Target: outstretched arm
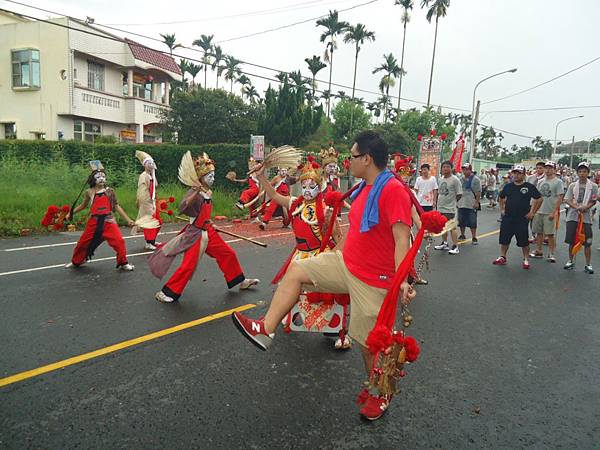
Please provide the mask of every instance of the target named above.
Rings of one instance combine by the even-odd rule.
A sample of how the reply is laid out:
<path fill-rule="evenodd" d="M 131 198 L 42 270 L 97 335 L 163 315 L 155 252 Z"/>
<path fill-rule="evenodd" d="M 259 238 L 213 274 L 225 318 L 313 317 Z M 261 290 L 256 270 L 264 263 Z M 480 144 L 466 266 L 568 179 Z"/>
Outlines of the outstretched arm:
<path fill-rule="evenodd" d="M 284 208 L 287 208 L 289 204 L 290 198 L 289 196 L 285 196 L 279 193 L 275 190 L 273 186 L 267 178 L 264 173 L 264 167 L 261 165 L 259 169 L 255 172 L 258 179 L 262 188 L 271 200 L 276 202 L 276 203 Z"/>

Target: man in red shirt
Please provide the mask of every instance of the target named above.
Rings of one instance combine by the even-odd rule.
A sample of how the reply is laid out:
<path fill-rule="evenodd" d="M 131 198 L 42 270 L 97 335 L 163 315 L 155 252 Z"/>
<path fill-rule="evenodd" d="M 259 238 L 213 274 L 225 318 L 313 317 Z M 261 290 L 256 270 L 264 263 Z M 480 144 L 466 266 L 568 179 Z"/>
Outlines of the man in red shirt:
<path fill-rule="evenodd" d="M 388 162 L 388 147 L 379 135 L 370 130 L 358 135 L 351 149 L 350 170 L 355 177 L 362 178 L 364 182 L 354 196 L 349 215 L 350 226 L 347 234 L 333 250 L 308 259 L 293 262 L 278 287 L 264 319 L 253 320 L 237 312 L 233 314 L 233 321 L 243 335 L 262 350 L 266 350 L 272 343 L 277 326 L 294 305 L 302 288 L 341 294 L 350 294 L 351 304 L 349 334 L 360 346 L 367 375 L 371 372 L 373 365 L 373 356 L 365 345 L 368 334 L 373 327 L 387 291 L 391 287 L 395 272 L 410 248 L 411 209 L 412 203 L 406 188 L 386 167 Z M 370 395 L 362 405 L 361 413 L 366 419 L 374 420 L 382 416 L 390 402 L 387 398 Z M 403 302 L 409 302 L 409 285 L 406 280 L 402 283 L 401 298 Z"/>

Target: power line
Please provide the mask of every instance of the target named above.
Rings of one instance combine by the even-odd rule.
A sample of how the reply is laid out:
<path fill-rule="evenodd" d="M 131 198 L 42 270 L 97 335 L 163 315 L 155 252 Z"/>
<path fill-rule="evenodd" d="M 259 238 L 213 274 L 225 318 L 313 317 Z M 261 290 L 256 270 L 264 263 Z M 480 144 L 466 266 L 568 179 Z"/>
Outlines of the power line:
<path fill-rule="evenodd" d="M 591 105 L 589 106 L 573 106 L 555 107 L 541 108 L 523 109 L 507 110 L 485 111 L 487 114 L 494 113 L 518 113 L 523 112 L 546 111 L 568 110 L 581 109 L 591 109 L 600 108 L 600 105 Z"/>
<path fill-rule="evenodd" d="M 483 105 L 496 102 L 516 96 L 530 91 L 547 84 L 561 78 L 582 68 L 593 63 L 598 60 L 600 60 L 600 56 L 599 56 L 581 65 L 559 75 L 551 79 L 524 90 L 506 96 L 482 103 Z"/>
<path fill-rule="evenodd" d="M 144 26 L 167 25 L 172 25 L 194 23 L 215 21 L 247 17 L 254 17 L 266 15 L 278 14 L 326 5 L 350 1 L 351 0 L 340 0 L 330 1 L 324 4 L 321 3 L 325 0 L 313 0 L 309 1 L 268 9 L 236 14 L 222 16 L 218 16 L 199 19 L 194 19 L 159 22 L 137 23 L 111 23 L 106 25 L 119 26 Z"/>
<path fill-rule="evenodd" d="M 116 31 L 146 39 L 164 44 L 164 42 L 160 39 L 138 33 L 106 25 L 95 23 L 94 25 Z M 52 14 L 68 17 L 80 22 L 85 21 L 61 13 L 26 4 L 15 0 L 3 0 L 5 1 Z M 239 63 L 259 68 L 289 75 L 290 72 L 242 60 Z M 174 53 L 168 53 L 164 51 L 152 49 L 158 52 L 172 56 L 186 59 L 204 64 L 203 60 L 198 60 L 193 58 Z M 372 91 L 355 87 L 356 92 L 378 96 L 382 95 L 380 92 Z M 207 54 L 203 49 L 181 46 L 184 49 L 202 54 L 203 56 Z M 470 112 L 470 110 L 442 105 L 438 105 L 444 109 L 466 112 Z M 421 105 L 425 105 L 425 102 L 407 98 L 402 98 L 402 100 Z M 350 86 L 332 82 L 331 85 L 339 88 L 352 89 Z M 379 0 L 371 0 L 371 1 L 360 5 L 356 5 L 348 9 L 356 8 Z M 322 80 L 315 78 L 316 82 L 328 84 L 328 81 Z M 22 14 L 25 17 L 37 20 L 44 21 L 44 20 Z M 389 95 L 390 100 L 399 98 L 394 95 Z M 95 34 L 96 36 L 106 38 L 105 35 Z M 73 29 L 77 31 L 86 32 L 79 29 Z M 312 81 L 312 78 L 304 77 L 306 79 Z M 47 23 L 55 24 L 53 21 Z M 315 90 L 322 93 L 324 91 Z M 280 81 L 271 79 L 273 81 Z"/>

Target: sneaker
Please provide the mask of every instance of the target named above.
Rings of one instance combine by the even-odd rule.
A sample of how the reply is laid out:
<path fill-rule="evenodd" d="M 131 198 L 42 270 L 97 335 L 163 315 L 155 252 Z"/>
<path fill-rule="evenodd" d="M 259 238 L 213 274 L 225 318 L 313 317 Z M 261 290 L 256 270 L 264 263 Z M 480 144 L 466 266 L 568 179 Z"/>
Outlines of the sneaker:
<path fill-rule="evenodd" d="M 574 268 L 574 262 L 569 260 L 566 264 L 565 262 L 564 269 L 566 270 L 570 270 Z"/>
<path fill-rule="evenodd" d="M 447 242 L 443 242 L 439 245 L 434 246 L 435 251 L 436 250 L 439 250 L 446 251 L 450 249 Z"/>
<path fill-rule="evenodd" d="M 528 240 L 528 241 L 530 244 L 535 242 L 535 237 L 530 237 Z"/>
<path fill-rule="evenodd" d="M 418 278 L 415 282 L 415 284 L 420 285 L 428 285 L 428 281 L 422 278 Z"/>
<path fill-rule="evenodd" d="M 594 271 L 591 265 L 585 265 L 584 268 L 584 272 L 588 273 L 589 274 L 593 274 L 594 272 Z"/>
<path fill-rule="evenodd" d="M 135 267 L 135 266 L 128 263 L 126 263 L 117 267 L 117 269 L 124 271 L 133 271 Z"/>
<path fill-rule="evenodd" d="M 246 290 L 253 286 L 257 285 L 260 281 L 259 279 L 247 278 L 245 278 L 240 284 L 240 290 Z"/>
<path fill-rule="evenodd" d="M 530 269 L 530 264 L 528 260 L 523 260 L 522 264 L 522 268 L 528 270 Z"/>
<path fill-rule="evenodd" d="M 530 252 L 529 255 L 531 258 L 535 258 L 538 259 L 543 258 L 543 254 L 544 253 L 535 251 L 536 252 Z"/>
<path fill-rule="evenodd" d="M 384 415 L 387 410 L 389 406 L 389 400 L 382 396 L 378 396 L 370 395 L 367 399 L 360 411 L 361 416 L 368 420 L 373 421 L 378 419 Z"/>
<path fill-rule="evenodd" d="M 263 222 L 259 220 L 259 225 L 258 223 L 259 229 L 264 231 L 266 228 L 266 223 Z"/>
<path fill-rule="evenodd" d="M 460 235 L 458 238 L 458 240 L 466 240 L 466 236 L 464 235 Z"/>
<path fill-rule="evenodd" d="M 551 263 L 556 263 L 556 259 L 554 255 L 550 254 L 549 254 L 547 258 L 547 261 Z"/>
<path fill-rule="evenodd" d="M 232 320 L 240 332 L 257 347 L 264 351 L 271 345 L 274 337 L 274 333 L 268 334 L 265 330 L 263 320 L 254 320 L 249 318 L 238 312 L 234 312 L 232 315 Z"/>
<path fill-rule="evenodd" d="M 449 254 L 453 254 L 454 255 L 459 254 L 459 249 L 457 245 L 453 245 L 453 246 L 448 252 Z"/>
<path fill-rule="evenodd" d="M 235 203 L 235 207 L 236 207 L 241 210 L 245 209 L 244 208 L 244 205 L 239 201 Z"/>
<path fill-rule="evenodd" d="M 343 350 L 350 349 L 352 346 L 352 341 L 349 336 L 345 336 L 343 340 L 340 338 L 337 339 L 333 347 L 337 350 Z"/>
<path fill-rule="evenodd" d="M 148 250 L 155 251 L 157 248 L 154 244 L 147 242 L 146 243 L 143 249 Z"/>
<path fill-rule="evenodd" d="M 507 263 L 507 261 L 505 257 L 504 256 L 500 256 L 495 260 L 493 262 L 494 265 L 506 265 Z"/>
<path fill-rule="evenodd" d="M 173 298 L 168 296 L 161 290 L 162 291 L 158 291 L 155 295 L 155 299 L 160 302 L 163 303 L 172 303 L 176 300 Z"/>
<path fill-rule="evenodd" d="M 476 238 L 472 238 L 472 245 L 478 245 L 478 239 Z"/>

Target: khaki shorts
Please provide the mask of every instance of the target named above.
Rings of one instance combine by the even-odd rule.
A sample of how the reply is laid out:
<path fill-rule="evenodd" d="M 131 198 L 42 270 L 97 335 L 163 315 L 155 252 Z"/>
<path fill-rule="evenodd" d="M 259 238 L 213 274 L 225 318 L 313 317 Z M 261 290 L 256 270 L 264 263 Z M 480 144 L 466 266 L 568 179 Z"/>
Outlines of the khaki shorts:
<path fill-rule="evenodd" d="M 539 214 L 539 213 L 534 216 L 532 223 L 532 231 L 537 234 L 552 235 L 556 233 L 555 225 L 556 225 L 555 219 L 550 220 L 551 215 L 547 214 Z"/>
<path fill-rule="evenodd" d="M 360 344 L 364 346 L 369 333 L 374 326 L 384 298 L 387 293 L 386 289 L 373 287 L 361 281 L 349 272 L 345 265 L 340 251 L 322 253 L 314 257 L 293 262 L 301 267 L 311 280 L 313 285 L 303 286 L 308 290 L 338 294 L 349 294 L 351 302 L 350 314 L 349 335 Z"/>

